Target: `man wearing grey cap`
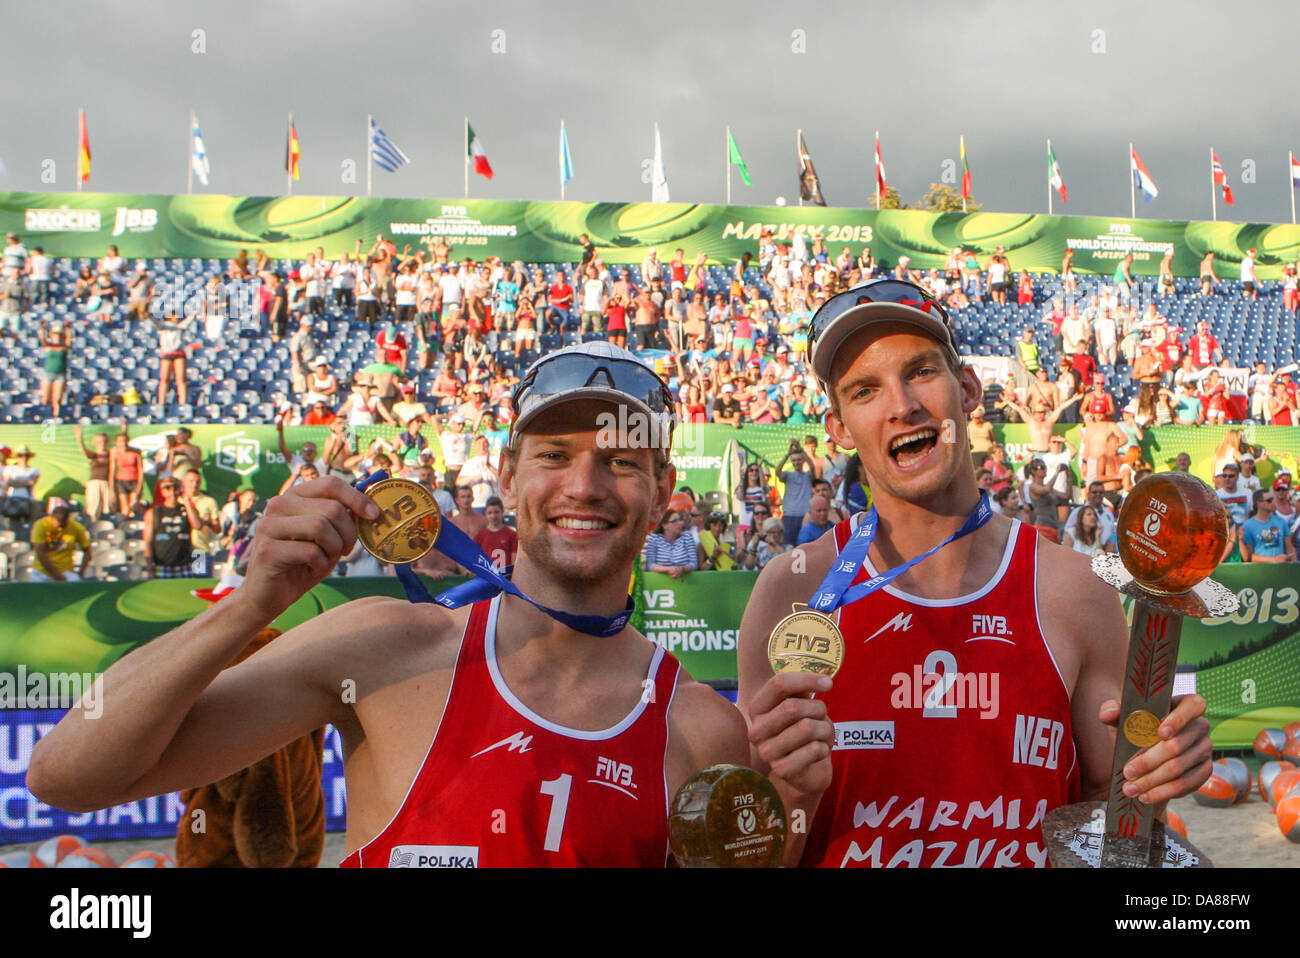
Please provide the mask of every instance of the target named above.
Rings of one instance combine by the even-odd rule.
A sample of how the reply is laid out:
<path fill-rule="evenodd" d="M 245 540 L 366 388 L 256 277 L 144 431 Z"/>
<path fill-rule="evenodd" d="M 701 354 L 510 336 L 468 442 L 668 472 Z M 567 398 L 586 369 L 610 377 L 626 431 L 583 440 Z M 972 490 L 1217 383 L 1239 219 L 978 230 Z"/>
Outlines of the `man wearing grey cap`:
<path fill-rule="evenodd" d="M 1092 574 L 1083 556 L 1040 539 L 1033 528 L 991 511 L 976 482 L 966 435 L 967 415 L 982 401 L 979 378 L 959 357 L 946 312 L 926 291 L 908 282 L 884 278 L 831 297 L 810 320 L 810 363 L 832 403 L 825 428 L 838 445 L 858 451 L 873 497 L 873 511 L 838 524 L 833 533 L 770 562 L 751 594 L 739 641 L 739 702 L 749 721 L 753 766 L 770 773 L 792 817 L 809 821 L 806 835 L 792 833 L 786 863 L 831 866 L 1046 866 L 1040 822 L 1047 809 L 1108 792 L 1125 645 L 1125 618 L 1117 594 Z M 1210 774 L 1210 749 L 1204 699 L 1188 695 L 1162 723 L 1159 742 L 1129 764 L 1127 790 L 1149 803 L 1193 792 Z M 845 661 L 833 679 L 815 674 L 771 674 L 767 638 L 792 605 L 815 600 L 845 635 Z M 1023 747 L 1026 726 L 1045 729 L 1047 747 L 1034 754 Z M 960 768 L 934 758 L 938 742 L 961 758 Z M 851 580 L 863 590 L 840 601 Z M 827 575 L 834 564 L 843 581 Z"/>
<path fill-rule="evenodd" d="M 665 384 L 630 354 L 599 342 L 552 353 L 529 368 L 514 395 L 514 425 L 501 469 L 502 499 L 517 512 L 518 553 L 510 580 L 521 591 L 455 608 L 374 596 L 331 609 L 290 630 L 268 650 L 225 670 L 249 638 L 326 577 L 356 539 L 355 517 L 378 518 L 379 510 L 367 497 L 334 476 L 303 484 L 272 501 L 257 528 L 245 584 L 191 621 L 128 655 L 103 675 L 104 717 L 89 723 L 78 709 L 40 740 L 32 757 L 27 785 L 44 800 L 67 809 L 93 809 L 219 779 L 329 721 L 343 738 L 348 806 L 347 867 L 517 866 L 663 866 L 668 852 L 668 797 L 704 766 L 747 761 L 744 720 L 729 702 L 688 676 L 673 657 L 626 624 L 629 577 L 648 530 L 665 512 L 676 478 L 668 457 L 672 401 Z M 609 431 L 607 418 L 630 428 Z"/>

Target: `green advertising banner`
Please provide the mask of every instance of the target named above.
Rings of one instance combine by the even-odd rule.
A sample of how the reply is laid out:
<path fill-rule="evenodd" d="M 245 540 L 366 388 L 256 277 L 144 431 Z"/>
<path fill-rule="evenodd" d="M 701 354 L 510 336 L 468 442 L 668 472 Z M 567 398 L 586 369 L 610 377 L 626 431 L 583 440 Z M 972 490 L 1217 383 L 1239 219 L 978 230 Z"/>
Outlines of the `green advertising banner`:
<path fill-rule="evenodd" d="M 1198 693 L 1206 698 L 1216 748 L 1247 748 L 1262 727 L 1280 727 L 1300 717 L 1300 567 L 1224 565 L 1215 576 L 1242 598 L 1241 612 L 1225 619 L 1185 620 L 1180 653 L 1180 671 L 1194 671 Z M 0 588 L 0 708 L 24 707 L 19 686 L 36 674 L 48 676 L 49 688 L 60 684 L 59 676 L 102 672 L 125 654 L 201 612 L 208 604 L 190 595 L 190 590 L 212 584 L 206 580 L 166 580 L 145 582 L 10 584 Z M 727 680 L 736 678 L 736 646 L 743 613 L 758 573 L 736 572 L 696 572 L 678 580 L 656 573 L 642 575 L 639 601 L 646 635 L 675 654 L 697 680 Z M 402 596 L 396 578 L 329 578 L 293 605 L 273 623 L 286 630 L 330 608 L 359 597 L 373 595 Z"/>
<path fill-rule="evenodd" d="M 878 261 L 892 266 L 906 253 L 913 268 L 943 267 L 948 253 L 957 245 L 985 255 L 1002 245 L 1014 270 L 1057 272 L 1066 250 L 1075 250 L 1075 270 L 1110 274 L 1126 252 L 1134 252 L 1133 273 L 1155 276 L 1161 257 L 1172 246 L 1175 274 L 1195 277 L 1204 254 L 1214 252 L 1225 274 L 1254 247 L 1259 278 L 1278 279 L 1283 265 L 1300 257 L 1300 227 L 1292 225 L 1060 216 L 986 212 L 942 214 L 903 210 L 686 204 L 545 202 L 453 199 L 378 199 L 334 196 L 250 197 L 198 195 L 63 193 L 0 193 L 0 228 L 17 231 L 28 246 L 39 245 L 53 256 L 99 257 L 114 243 L 125 257 L 232 257 L 240 250 L 263 250 L 273 258 L 300 258 L 320 245 L 330 256 L 353 251 L 358 240 L 365 252 L 380 233 L 402 247 L 440 238 L 453 247 L 452 256 L 542 262 L 576 262 L 581 256 L 580 234 L 587 234 L 608 263 L 639 263 L 648 247 L 657 246 L 662 254 L 681 246 L 690 259 L 703 252 L 714 263 L 732 263 L 745 252 L 755 253 L 764 228 L 786 243 L 797 233 L 822 237 L 835 254 L 846 245 L 855 255 L 869 245 Z"/>

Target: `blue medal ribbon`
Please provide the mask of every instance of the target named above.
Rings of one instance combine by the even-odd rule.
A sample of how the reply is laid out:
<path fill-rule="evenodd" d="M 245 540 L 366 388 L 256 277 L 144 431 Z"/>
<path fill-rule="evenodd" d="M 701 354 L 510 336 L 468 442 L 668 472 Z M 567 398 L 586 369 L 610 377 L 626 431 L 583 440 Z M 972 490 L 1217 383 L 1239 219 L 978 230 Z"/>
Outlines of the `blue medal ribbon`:
<path fill-rule="evenodd" d="M 504 592 L 528 602 L 563 625 L 585 634 L 601 637 L 617 635 L 624 629 L 635 607 L 635 600 L 629 595 L 625 610 L 614 617 L 572 613 L 548 607 L 531 599 L 510 580 L 513 566 L 503 571 L 498 569 L 478 545 L 453 523 L 444 517 L 434 548 L 470 571 L 474 578 L 432 597 L 409 563 L 394 564 L 397 576 L 409 601 L 416 603 L 436 603 L 452 609 L 492 598 Z M 356 489 L 363 492 L 372 484 L 390 478 L 385 470 L 378 470 L 356 483 Z"/>
<path fill-rule="evenodd" d="M 811 608 L 828 615 L 838 609 L 860 599 L 885 586 L 917 564 L 951 543 L 983 527 L 992 517 L 992 506 L 987 492 L 981 491 L 979 504 L 958 530 L 933 549 L 902 564 L 856 585 L 850 585 L 865 559 L 878 531 L 879 519 L 876 509 L 872 506 L 816 591 L 809 603 Z"/>

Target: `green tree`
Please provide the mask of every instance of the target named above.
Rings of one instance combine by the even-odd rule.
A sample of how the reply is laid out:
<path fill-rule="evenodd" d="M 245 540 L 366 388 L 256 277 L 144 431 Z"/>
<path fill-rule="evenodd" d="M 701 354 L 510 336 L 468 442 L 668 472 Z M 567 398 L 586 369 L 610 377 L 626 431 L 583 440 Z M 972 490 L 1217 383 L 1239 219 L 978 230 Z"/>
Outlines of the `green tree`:
<path fill-rule="evenodd" d="M 930 190 L 922 199 L 918 208 L 933 212 L 962 212 L 962 198 L 959 191 L 951 186 L 945 184 L 931 183 Z M 972 197 L 966 201 L 966 211 L 971 212 L 980 210 L 983 206 Z"/>
<path fill-rule="evenodd" d="M 901 201 L 901 196 L 896 188 L 892 187 L 887 187 L 886 193 L 881 198 L 880 209 L 908 209 L 907 205 Z"/>

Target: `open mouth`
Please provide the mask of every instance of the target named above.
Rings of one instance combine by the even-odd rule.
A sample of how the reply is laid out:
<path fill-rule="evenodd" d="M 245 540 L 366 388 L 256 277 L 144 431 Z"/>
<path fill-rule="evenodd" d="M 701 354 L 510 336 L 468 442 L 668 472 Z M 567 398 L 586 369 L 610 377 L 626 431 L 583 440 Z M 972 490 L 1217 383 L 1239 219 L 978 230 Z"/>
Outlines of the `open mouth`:
<path fill-rule="evenodd" d="M 937 444 L 938 432 L 931 428 L 923 428 L 895 438 L 890 444 L 889 453 L 899 466 L 906 468 L 925 458 Z"/>

